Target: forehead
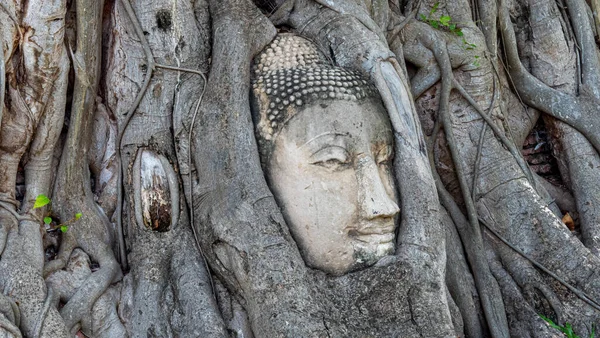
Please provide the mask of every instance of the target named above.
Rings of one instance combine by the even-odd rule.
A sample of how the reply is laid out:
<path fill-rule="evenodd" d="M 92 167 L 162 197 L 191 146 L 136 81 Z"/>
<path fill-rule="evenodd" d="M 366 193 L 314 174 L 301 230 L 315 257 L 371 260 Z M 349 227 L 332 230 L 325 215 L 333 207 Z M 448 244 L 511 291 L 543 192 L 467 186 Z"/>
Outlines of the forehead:
<path fill-rule="evenodd" d="M 288 121 L 277 139 L 283 136 L 289 141 L 295 142 L 299 147 L 318 136 L 332 133 L 346 135 L 352 140 L 357 143 L 364 141 L 372 143 L 381 142 L 392 144 L 392 133 L 386 112 L 379 100 L 370 98 L 360 101 L 350 101 L 342 100 L 324 101 L 320 103 L 313 103 L 302 108 Z"/>

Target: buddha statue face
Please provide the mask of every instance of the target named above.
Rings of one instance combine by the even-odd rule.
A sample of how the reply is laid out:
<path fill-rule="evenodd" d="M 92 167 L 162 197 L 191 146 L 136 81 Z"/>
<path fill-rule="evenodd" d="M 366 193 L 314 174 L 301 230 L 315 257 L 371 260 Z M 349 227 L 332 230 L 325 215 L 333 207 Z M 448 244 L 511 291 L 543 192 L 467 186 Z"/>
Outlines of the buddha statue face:
<path fill-rule="evenodd" d="M 264 169 L 270 186 L 307 265 L 334 275 L 340 275 L 375 263 L 383 256 L 393 254 L 395 247 L 395 222 L 399 209 L 396 200 L 394 182 L 391 175 L 391 162 L 393 154 L 393 136 L 386 112 L 374 90 L 356 74 L 344 72 L 332 67 L 311 70 L 279 72 L 283 81 L 274 88 L 268 83 L 277 83 L 277 76 L 267 83 L 268 77 L 262 77 L 264 87 L 255 85 L 255 101 L 258 111 L 255 116 Z M 320 87 L 315 91 L 316 81 L 333 85 Z M 293 82 L 296 74 L 299 81 Z M 309 84 L 303 87 L 302 80 Z M 294 91 L 295 83 L 299 89 Z M 270 90 L 269 96 L 263 94 Z"/>
<path fill-rule="evenodd" d="M 310 266 L 337 275 L 374 263 L 383 256 L 395 253 L 395 217 L 399 211 L 395 197 L 393 180 L 390 171 L 390 163 L 393 152 L 393 141 L 389 123 L 382 107 L 373 100 L 361 102 L 339 100 L 309 105 L 296 114 L 283 128 L 274 142 L 273 153 L 266 167 L 270 185 L 282 209 L 292 233 L 300 248 L 306 263 Z"/>

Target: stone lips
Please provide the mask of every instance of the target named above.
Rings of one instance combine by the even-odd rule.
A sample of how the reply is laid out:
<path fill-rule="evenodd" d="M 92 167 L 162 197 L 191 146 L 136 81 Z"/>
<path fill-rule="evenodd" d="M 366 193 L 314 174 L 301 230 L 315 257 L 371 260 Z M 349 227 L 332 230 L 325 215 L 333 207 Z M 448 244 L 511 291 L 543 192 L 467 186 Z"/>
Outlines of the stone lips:
<path fill-rule="evenodd" d="M 262 155 L 267 155 L 272 147 L 271 143 L 279 131 L 290 118 L 294 116 L 300 107 L 307 104 L 329 100 L 360 100 L 370 97 L 378 97 L 378 92 L 372 84 L 358 73 L 331 65 L 326 58 L 311 41 L 290 33 L 284 33 L 278 35 L 271 44 L 264 49 L 255 59 L 253 70 L 254 76 L 252 83 L 253 92 L 252 101 L 254 122 L 256 126 L 256 135 L 259 143 Z"/>

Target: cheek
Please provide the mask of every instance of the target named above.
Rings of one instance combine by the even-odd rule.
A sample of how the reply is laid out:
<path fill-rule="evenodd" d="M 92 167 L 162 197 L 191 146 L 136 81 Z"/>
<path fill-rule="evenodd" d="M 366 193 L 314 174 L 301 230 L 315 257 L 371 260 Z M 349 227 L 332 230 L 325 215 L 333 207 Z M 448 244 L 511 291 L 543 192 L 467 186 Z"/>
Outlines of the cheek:
<path fill-rule="evenodd" d="M 328 236 L 345 234 L 345 229 L 357 222 L 358 199 L 357 194 L 357 184 L 354 170 L 347 170 L 339 172 L 329 172 L 320 167 L 308 164 L 301 164 L 297 163 L 280 169 L 277 174 L 272 176 L 276 195 L 288 219 L 289 225 L 299 231 L 308 235 Z"/>
<path fill-rule="evenodd" d="M 341 172 L 326 172 L 320 168 L 314 168 L 310 174 L 312 183 L 310 189 L 307 189 L 307 194 L 310 195 L 313 205 L 310 212 L 313 218 L 318 218 L 322 226 L 328 226 L 337 230 L 344 229 L 351 223 L 355 221 L 357 214 L 358 195 L 356 177 L 354 170 L 348 170 Z"/>

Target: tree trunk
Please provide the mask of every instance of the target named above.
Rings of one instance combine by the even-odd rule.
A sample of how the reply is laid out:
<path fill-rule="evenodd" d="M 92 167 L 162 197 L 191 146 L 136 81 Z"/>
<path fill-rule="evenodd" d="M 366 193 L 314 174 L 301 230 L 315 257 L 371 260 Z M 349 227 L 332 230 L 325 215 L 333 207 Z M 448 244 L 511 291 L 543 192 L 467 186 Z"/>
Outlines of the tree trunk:
<path fill-rule="evenodd" d="M 175 0 L 35 1 L 8 0 L 0 3 L 0 313 L 0 337 L 229 337 L 561 337 L 558 327 L 571 327 L 578 336 L 589 336 L 600 323 L 600 184 L 600 125 L 595 115 L 600 99 L 597 1 L 429 0 Z M 281 33 L 293 33 L 317 48 L 330 67 L 341 67 L 365 79 L 377 91 L 389 119 L 394 145 L 393 176 L 400 209 L 395 236 L 395 254 L 338 276 L 312 267 L 262 163 L 253 118 L 252 80 L 259 55 Z"/>

